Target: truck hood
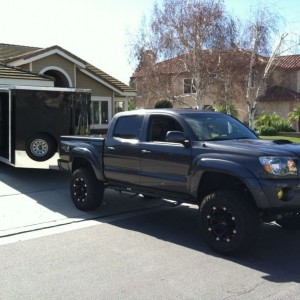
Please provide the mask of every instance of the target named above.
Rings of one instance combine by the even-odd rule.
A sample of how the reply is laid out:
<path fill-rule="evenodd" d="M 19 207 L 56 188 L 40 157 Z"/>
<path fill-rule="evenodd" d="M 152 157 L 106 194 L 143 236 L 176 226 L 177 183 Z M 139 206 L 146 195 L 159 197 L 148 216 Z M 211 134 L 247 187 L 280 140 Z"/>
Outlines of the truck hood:
<path fill-rule="evenodd" d="M 275 155 L 292 156 L 296 156 L 300 157 L 300 144 L 294 143 L 287 140 L 275 140 L 253 139 L 240 139 L 236 140 L 232 140 L 212 141 L 204 141 L 203 146 L 217 151 L 224 152 L 236 153 L 249 155 L 256 156 L 268 156 Z"/>

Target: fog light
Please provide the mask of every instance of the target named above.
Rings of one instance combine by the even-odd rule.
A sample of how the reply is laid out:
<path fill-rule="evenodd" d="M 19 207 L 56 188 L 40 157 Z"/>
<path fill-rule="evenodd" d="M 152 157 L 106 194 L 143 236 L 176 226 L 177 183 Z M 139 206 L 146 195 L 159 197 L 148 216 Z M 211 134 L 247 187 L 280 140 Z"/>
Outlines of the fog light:
<path fill-rule="evenodd" d="M 281 188 L 278 192 L 278 199 L 281 200 L 282 200 L 284 196 L 284 192 Z"/>

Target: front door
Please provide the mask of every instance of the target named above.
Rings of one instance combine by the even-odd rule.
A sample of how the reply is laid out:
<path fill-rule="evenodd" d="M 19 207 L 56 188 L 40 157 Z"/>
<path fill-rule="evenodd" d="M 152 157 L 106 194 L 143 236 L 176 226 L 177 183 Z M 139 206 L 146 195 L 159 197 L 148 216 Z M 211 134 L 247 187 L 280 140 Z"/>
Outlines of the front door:
<path fill-rule="evenodd" d="M 147 140 L 141 144 L 141 161 L 140 184 L 149 189 L 162 190 L 168 193 L 178 194 L 188 194 L 188 174 L 191 162 L 191 147 L 187 147 L 179 143 L 170 143 L 166 141 L 166 133 L 169 131 L 183 131 L 182 126 L 172 116 L 152 116 L 149 121 L 149 124 Z"/>

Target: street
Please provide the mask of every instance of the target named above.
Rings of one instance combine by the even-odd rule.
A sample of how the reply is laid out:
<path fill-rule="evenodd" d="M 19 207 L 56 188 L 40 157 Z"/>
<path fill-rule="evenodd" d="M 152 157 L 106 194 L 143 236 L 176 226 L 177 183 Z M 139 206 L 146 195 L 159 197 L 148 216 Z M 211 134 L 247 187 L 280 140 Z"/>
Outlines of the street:
<path fill-rule="evenodd" d="M 217 255 L 210 250 L 202 239 L 197 227 L 197 207 L 189 205 L 171 206 L 157 199 L 151 200 L 119 194 L 113 191 L 105 191 L 105 203 L 96 211 L 85 213 L 74 208 L 69 195 L 69 175 L 58 171 L 48 170 L 15 169 L 4 164 L 0 164 L 0 299 L 161 299 L 299 299 L 300 289 L 300 237 L 299 232 L 282 230 L 279 226 L 264 223 L 257 244 L 245 254 L 237 257 L 228 257 Z"/>

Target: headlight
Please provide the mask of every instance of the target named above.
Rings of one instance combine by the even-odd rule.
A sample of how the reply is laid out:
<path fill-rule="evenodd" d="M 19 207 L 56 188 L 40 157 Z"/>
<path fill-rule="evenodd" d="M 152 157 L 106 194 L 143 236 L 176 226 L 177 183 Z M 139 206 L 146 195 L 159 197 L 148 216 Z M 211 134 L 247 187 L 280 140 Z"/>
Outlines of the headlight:
<path fill-rule="evenodd" d="M 271 174 L 280 176 L 291 175 L 297 175 L 297 169 L 295 161 L 290 157 L 283 157 L 272 156 L 268 157 L 260 157 L 259 159 L 265 171 Z"/>

